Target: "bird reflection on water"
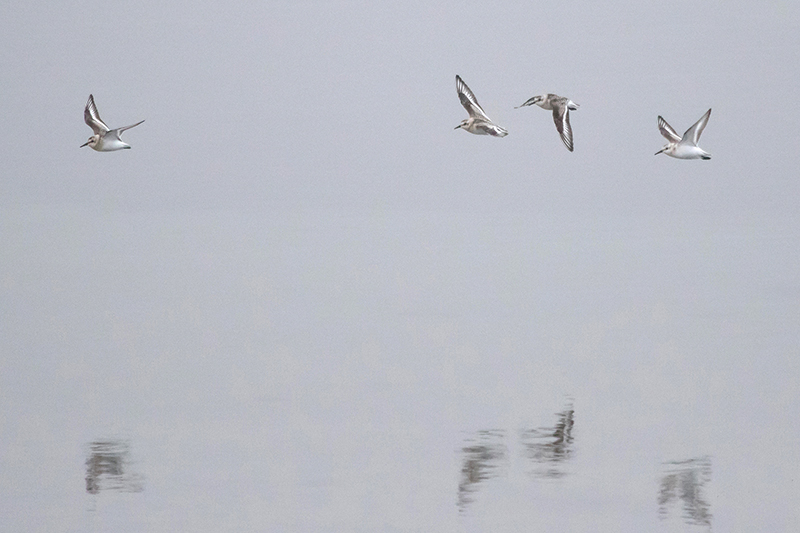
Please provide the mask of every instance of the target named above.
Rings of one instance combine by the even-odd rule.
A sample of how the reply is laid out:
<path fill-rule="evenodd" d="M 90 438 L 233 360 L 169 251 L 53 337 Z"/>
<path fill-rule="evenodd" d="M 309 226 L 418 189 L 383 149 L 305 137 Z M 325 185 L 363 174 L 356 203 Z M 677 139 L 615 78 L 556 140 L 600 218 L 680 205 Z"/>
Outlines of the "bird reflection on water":
<path fill-rule="evenodd" d="M 527 457 L 534 463 L 535 467 L 531 473 L 534 478 L 561 478 L 567 474 L 563 464 L 574 454 L 572 431 L 574 424 L 574 410 L 570 404 L 564 411 L 557 413 L 558 421 L 554 428 L 523 429 L 520 433 L 520 439 L 525 448 Z"/>
<path fill-rule="evenodd" d="M 473 501 L 472 494 L 477 490 L 480 483 L 498 475 L 498 467 L 505 464 L 507 455 L 507 448 L 505 444 L 505 430 L 483 430 L 477 432 L 477 436 L 467 439 L 467 445 L 463 447 L 461 451 L 464 455 L 461 471 L 461 479 L 458 489 L 458 507 L 463 511 L 467 505 Z"/>
<path fill-rule="evenodd" d="M 661 479 L 658 499 L 659 507 L 659 515 L 662 520 L 668 518 L 670 505 L 682 502 L 683 513 L 682 517 L 685 523 L 691 525 L 711 527 L 712 515 L 710 511 L 710 505 L 705 495 L 705 487 L 711 481 L 711 459 L 707 456 L 680 461 L 668 462 L 663 464 L 665 471 Z"/>
<path fill-rule="evenodd" d="M 144 487 L 142 476 L 131 472 L 129 443 L 123 440 L 104 440 L 91 442 L 88 446 L 89 452 L 86 461 L 86 492 L 92 494 L 97 494 L 101 491 L 108 490 L 122 492 L 141 492 Z"/>
<path fill-rule="evenodd" d="M 506 431 L 497 429 L 479 431 L 465 439 L 465 444 L 461 450 L 462 458 L 461 477 L 458 487 L 458 508 L 463 512 L 470 503 L 474 501 L 474 496 L 483 482 L 507 474 L 508 457 L 509 453 L 506 441 Z M 572 431 L 574 424 L 574 410 L 571 403 L 561 412 L 557 413 L 558 420 L 555 426 L 551 428 L 520 429 L 519 436 L 523 457 L 530 460 L 535 466 L 530 474 L 534 478 L 546 478 L 557 479 L 566 476 L 565 464 L 574 454 Z"/>

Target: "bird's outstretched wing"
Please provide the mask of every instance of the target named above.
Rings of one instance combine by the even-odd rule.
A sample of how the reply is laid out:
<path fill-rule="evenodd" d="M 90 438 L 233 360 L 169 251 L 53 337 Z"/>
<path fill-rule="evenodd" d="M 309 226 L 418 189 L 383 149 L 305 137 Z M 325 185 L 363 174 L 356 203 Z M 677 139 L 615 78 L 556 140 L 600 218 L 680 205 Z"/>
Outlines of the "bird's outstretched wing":
<path fill-rule="evenodd" d="M 574 148 L 573 143 L 573 136 L 569 119 L 569 111 L 566 105 L 567 104 L 554 107 L 553 112 L 553 118 L 557 129 L 563 142 L 569 151 L 572 152 Z"/>
<path fill-rule="evenodd" d="M 667 140 L 673 143 L 681 142 L 681 137 L 677 133 L 661 116 L 658 116 L 658 126 L 661 133 Z"/>
<path fill-rule="evenodd" d="M 135 124 L 119 128 L 112 130 L 116 135 L 118 139 L 122 133 L 127 130 L 139 125 L 145 121 L 143 119 L 142 121 L 135 123 Z"/>
<path fill-rule="evenodd" d="M 710 117 L 711 109 L 709 109 L 699 120 L 684 133 L 683 140 L 689 140 L 692 144 L 696 145 Z"/>
<path fill-rule="evenodd" d="M 109 131 L 108 126 L 102 121 L 100 117 L 92 95 L 90 95 L 86 105 L 84 113 L 84 118 L 87 125 L 92 129 L 94 133 L 102 136 Z"/>
<path fill-rule="evenodd" d="M 478 117 L 486 120 L 490 120 L 478 102 L 476 97 L 460 77 L 461 76 L 456 75 L 457 91 L 462 104 L 471 117 Z"/>

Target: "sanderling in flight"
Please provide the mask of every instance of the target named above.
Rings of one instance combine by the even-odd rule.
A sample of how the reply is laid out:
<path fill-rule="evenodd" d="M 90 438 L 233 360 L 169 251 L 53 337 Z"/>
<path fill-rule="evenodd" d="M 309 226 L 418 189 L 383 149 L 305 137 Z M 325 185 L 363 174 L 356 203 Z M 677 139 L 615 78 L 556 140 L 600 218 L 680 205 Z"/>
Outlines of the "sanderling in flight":
<path fill-rule="evenodd" d="M 121 140 L 120 136 L 125 131 L 141 124 L 144 120 L 132 125 L 111 130 L 100 118 L 92 95 L 90 95 L 85 108 L 84 115 L 85 122 L 94 132 L 87 142 L 80 147 L 88 146 L 97 151 L 105 152 L 131 148 L 131 146 Z"/>
<path fill-rule="evenodd" d="M 711 109 L 709 109 L 703 116 L 680 137 L 672 127 L 660 116 L 658 116 L 658 126 L 661 133 L 669 142 L 660 150 L 655 155 L 662 153 L 675 158 L 684 159 L 699 159 L 708 160 L 712 156 L 697 146 L 697 143 L 710 117 Z"/>
<path fill-rule="evenodd" d="M 579 105 L 567 98 L 552 94 L 545 94 L 532 97 L 521 105 L 514 108 L 516 109 L 524 106 L 537 105 L 546 110 L 552 110 L 554 122 L 563 142 L 569 151 L 572 152 L 574 148 L 572 131 L 569 118 L 569 111 L 578 109 Z"/>
<path fill-rule="evenodd" d="M 507 130 L 495 124 L 488 117 L 472 92 L 459 76 L 456 74 L 457 93 L 462 104 L 469 114 L 469 118 L 462 121 L 455 129 L 461 128 L 471 133 L 479 135 L 492 135 L 498 137 L 503 137 L 508 134 Z"/>

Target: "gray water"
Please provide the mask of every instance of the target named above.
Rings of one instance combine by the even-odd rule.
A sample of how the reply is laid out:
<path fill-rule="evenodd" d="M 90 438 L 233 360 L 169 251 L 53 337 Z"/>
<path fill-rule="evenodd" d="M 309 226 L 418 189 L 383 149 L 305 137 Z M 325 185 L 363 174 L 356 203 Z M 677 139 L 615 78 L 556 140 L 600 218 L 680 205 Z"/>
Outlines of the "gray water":
<path fill-rule="evenodd" d="M 0 5 L 0 101 L 4 120 L 0 133 L 0 532 L 393 532 L 800 531 L 800 152 L 799 107 L 800 3 L 784 0 L 639 2 L 463 2 L 267 1 L 228 3 L 200 1 L 87 2 L 32 0 Z M 653 153 L 663 146 L 658 115 L 682 133 L 710 108 L 714 110 L 700 141 L 711 161 L 681 161 Z M 133 149 L 103 154 L 81 147 L 91 132 L 82 119 L 89 93 L 111 128 L 146 121 L 123 135 Z M 453 129 L 467 115 L 456 94 L 455 75 L 463 77 L 488 114 L 510 134 L 500 140 Z M 576 151 L 566 151 L 546 110 L 514 107 L 543 92 L 555 92 L 581 104 L 571 115 Z"/>
<path fill-rule="evenodd" d="M 681 531 L 789 531 L 799 527 L 800 431 L 797 426 L 800 330 L 800 251 L 792 221 L 694 217 L 690 230 L 676 218 L 647 216 L 576 220 L 544 215 L 375 210 L 359 215 L 335 210 L 276 215 L 255 212 L 207 211 L 136 212 L 74 208 L 9 209 L 2 214 L 2 364 L 0 378 L 0 525 L 4 531 Z"/>

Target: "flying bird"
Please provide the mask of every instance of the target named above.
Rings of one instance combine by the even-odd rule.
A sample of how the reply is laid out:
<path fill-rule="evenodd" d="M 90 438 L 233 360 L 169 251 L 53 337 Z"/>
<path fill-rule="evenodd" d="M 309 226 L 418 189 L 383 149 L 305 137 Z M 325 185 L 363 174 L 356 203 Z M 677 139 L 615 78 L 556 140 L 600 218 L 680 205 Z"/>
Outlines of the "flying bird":
<path fill-rule="evenodd" d="M 111 130 L 101 119 L 100 117 L 92 95 L 90 94 L 84 113 L 84 118 L 87 125 L 93 130 L 94 134 L 81 147 L 88 146 L 97 151 L 105 152 L 131 148 L 131 146 L 121 140 L 121 133 L 140 124 L 145 121 L 143 120 L 132 125 Z"/>
<path fill-rule="evenodd" d="M 669 141 L 662 149 L 655 153 L 656 156 L 662 152 L 669 156 L 680 159 L 700 159 L 707 160 L 711 158 L 711 155 L 700 148 L 697 143 L 710 117 L 711 109 L 709 109 L 703 116 L 680 137 L 672 127 L 660 116 L 658 116 L 658 126 L 661 134 Z"/>
<path fill-rule="evenodd" d="M 571 153 L 574 150 L 573 137 L 569 116 L 569 111 L 578 109 L 579 105 L 567 98 L 553 94 L 546 94 L 534 96 L 515 109 L 525 106 L 537 105 L 546 110 L 552 110 L 554 122 L 564 144 Z"/>
<path fill-rule="evenodd" d="M 463 120 L 455 129 L 461 128 L 471 133 L 479 135 L 490 135 L 498 137 L 503 137 L 508 134 L 507 130 L 492 122 L 481 107 L 473 93 L 460 77 L 456 74 L 456 82 L 457 90 L 461 103 L 469 114 L 469 118 Z"/>

